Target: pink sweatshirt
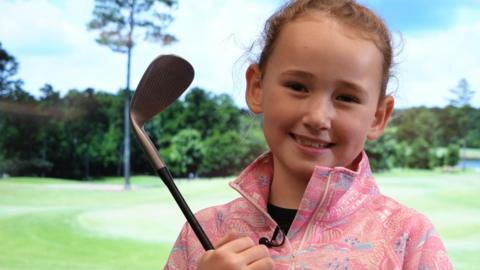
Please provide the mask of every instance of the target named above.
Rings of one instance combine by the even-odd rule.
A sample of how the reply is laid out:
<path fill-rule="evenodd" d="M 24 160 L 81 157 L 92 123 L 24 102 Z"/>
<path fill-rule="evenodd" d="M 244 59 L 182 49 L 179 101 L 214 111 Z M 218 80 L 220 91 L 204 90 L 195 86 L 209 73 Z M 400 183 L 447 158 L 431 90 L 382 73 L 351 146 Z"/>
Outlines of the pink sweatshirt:
<path fill-rule="evenodd" d="M 421 214 L 380 193 L 372 175 L 366 154 L 362 153 L 357 172 L 341 167 L 332 168 L 316 167 L 306 189 L 300 205 L 283 245 L 269 249 L 271 255 L 275 262 L 275 269 L 386 269 L 390 270 L 403 269 L 452 269 L 442 241 L 429 220 Z M 266 213 L 273 168 L 273 160 L 270 152 L 261 156 L 243 171 L 237 179 L 229 184 L 243 196 L 224 205 L 207 208 L 195 214 L 212 243 L 217 243 L 228 231 L 235 231 L 250 236 L 256 243 L 260 237 L 271 237 L 276 227 L 276 222 Z M 188 224 L 185 224 L 172 250 L 168 261 L 164 269 L 196 269 L 197 261 L 205 251 Z"/>

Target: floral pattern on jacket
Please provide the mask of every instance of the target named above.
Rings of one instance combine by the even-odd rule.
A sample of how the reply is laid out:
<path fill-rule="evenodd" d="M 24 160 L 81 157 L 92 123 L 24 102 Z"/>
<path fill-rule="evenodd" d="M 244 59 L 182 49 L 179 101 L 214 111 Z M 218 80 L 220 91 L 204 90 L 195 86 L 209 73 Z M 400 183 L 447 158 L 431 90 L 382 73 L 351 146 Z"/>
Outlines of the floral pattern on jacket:
<path fill-rule="evenodd" d="M 316 167 L 308 184 L 296 215 L 283 245 L 270 249 L 270 253 L 275 262 L 275 269 L 387 269 L 391 270 L 402 269 L 452 269 L 442 241 L 429 220 L 421 214 L 380 193 L 372 175 L 366 154 L 362 153 L 357 170 L 353 171 L 342 167 L 329 168 L 323 167 Z M 261 156 L 243 171 L 237 179 L 229 184 L 243 196 L 224 205 L 207 208 L 197 213 L 196 216 L 212 243 L 217 243 L 229 230 L 247 235 L 255 241 L 262 237 L 270 237 L 277 226 L 274 220 L 266 212 L 273 171 L 273 160 L 270 152 Z M 196 269 L 197 261 L 205 251 L 188 224 L 185 224 L 172 250 L 165 269 Z"/>

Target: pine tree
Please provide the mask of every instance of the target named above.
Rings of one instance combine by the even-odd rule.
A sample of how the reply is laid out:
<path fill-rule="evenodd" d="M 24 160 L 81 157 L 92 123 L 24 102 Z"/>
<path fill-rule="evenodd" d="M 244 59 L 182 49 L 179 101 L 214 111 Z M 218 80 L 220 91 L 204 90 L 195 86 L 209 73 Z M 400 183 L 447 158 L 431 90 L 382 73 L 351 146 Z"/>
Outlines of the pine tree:
<path fill-rule="evenodd" d="M 129 117 L 130 95 L 130 79 L 132 50 L 136 44 L 136 39 L 141 37 L 145 40 L 159 42 L 163 45 L 167 45 L 177 40 L 174 36 L 165 32 L 166 27 L 174 20 L 169 11 L 178 4 L 176 0 L 96 0 L 93 12 L 93 18 L 88 24 L 88 29 L 100 31 L 99 36 L 96 40 L 99 44 L 107 46 L 114 51 L 127 54 L 127 73 L 124 106 L 124 151 L 123 155 L 124 167 L 125 188 L 130 189 L 130 126 Z"/>
<path fill-rule="evenodd" d="M 454 98 L 450 99 L 449 100 L 449 104 L 455 107 L 463 107 L 469 105 L 475 93 L 475 91 L 471 89 L 470 90 L 470 86 L 468 82 L 465 78 L 462 78 L 458 83 L 456 87 L 457 88 L 450 89 L 450 91 L 454 96 Z"/>

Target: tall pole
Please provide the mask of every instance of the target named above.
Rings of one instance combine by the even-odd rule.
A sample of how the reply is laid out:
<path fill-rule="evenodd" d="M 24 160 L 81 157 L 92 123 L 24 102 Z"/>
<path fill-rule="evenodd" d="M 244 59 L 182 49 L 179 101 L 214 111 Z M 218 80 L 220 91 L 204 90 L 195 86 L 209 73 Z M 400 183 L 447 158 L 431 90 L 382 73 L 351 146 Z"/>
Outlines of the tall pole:
<path fill-rule="evenodd" d="M 135 0 L 132 0 L 130 8 L 130 14 L 129 19 L 130 29 L 128 37 L 127 52 L 127 77 L 125 98 L 124 105 L 124 172 L 125 184 L 124 188 L 127 190 L 131 189 L 130 176 L 131 167 L 130 160 L 130 121 L 129 117 L 130 105 L 130 81 L 131 59 L 132 49 L 133 45 L 132 40 L 133 26 L 134 28 L 133 19 L 133 15 L 135 3 Z"/>
<path fill-rule="evenodd" d="M 130 178 L 130 168 L 131 170 L 130 161 L 130 123 L 129 116 L 130 94 L 130 66 L 131 52 L 131 48 L 128 48 L 127 72 L 127 86 L 125 91 L 124 106 L 124 163 L 124 167 L 125 189 L 131 189 Z"/>

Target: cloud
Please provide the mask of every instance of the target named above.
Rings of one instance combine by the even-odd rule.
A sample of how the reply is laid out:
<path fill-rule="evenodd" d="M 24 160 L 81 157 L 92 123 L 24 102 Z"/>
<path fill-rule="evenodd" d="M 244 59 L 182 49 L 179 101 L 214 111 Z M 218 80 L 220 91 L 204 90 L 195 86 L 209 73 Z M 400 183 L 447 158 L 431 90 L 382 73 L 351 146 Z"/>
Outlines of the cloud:
<path fill-rule="evenodd" d="M 72 88 L 81 89 L 92 87 L 113 92 L 125 87 L 126 63 L 125 55 L 115 53 L 106 47 L 95 44 L 96 32 L 87 32 L 86 25 L 91 18 L 93 7 L 93 1 L 12 1 L 0 3 L 2 14 L 0 24 L 9 26 L 0 30 L 0 38 L 5 48 L 20 61 L 19 78 L 24 79 L 26 89 L 34 94 L 38 94 L 38 90 L 44 83 L 49 83 L 63 92 Z M 181 55 L 193 64 L 196 70 L 196 78 L 193 84 L 218 93 L 225 92 L 233 95 L 240 104 L 243 100 L 242 74 L 232 72 L 236 62 L 261 31 L 264 21 L 277 5 L 265 1 L 259 2 L 254 0 L 234 1 L 204 0 L 206 1 L 180 1 L 180 7 L 172 13 L 176 18 L 168 30 L 178 36 L 179 42 L 171 46 L 162 47 L 157 44 L 142 42 L 133 50 L 131 87 L 135 87 L 148 64 L 159 54 L 171 53 Z M 242 79 L 234 81 L 235 76 Z M 242 89 L 240 92 L 231 89 Z"/>
<path fill-rule="evenodd" d="M 396 38 L 397 50 L 399 54 L 396 58 L 397 65 L 396 70 L 397 79 L 391 80 L 390 89 L 396 90 L 397 107 L 425 106 L 444 106 L 452 96 L 449 90 L 457 86 L 458 81 L 463 78 L 467 79 L 472 89 L 477 91 L 472 103 L 480 106 L 480 74 L 479 65 L 480 55 L 477 50 L 480 46 L 480 0 L 460 0 L 456 1 L 442 0 L 433 2 L 425 0 L 391 0 L 387 1 L 379 0 L 359 0 L 380 14 L 386 21 Z"/>
<path fill-rule="evenodd" d="M 420 36 L 412 35 L 405 35 L 404 50 L 398 58 L 399 63 L 398 68 L 399 86 L 398 95 L 401 106 L 418 106 L 422 105 L 433 106 L 440 106 L 448 104 L 448 98 L 452 98 L 451 94 L 449 90 L 457 86 L 458 81 L 463 78 L 467 79 L 472 89 L 478 93 L 474 96 L 474 104 L 480 104 L 480 54 L 477 52 L 480 47 L 480 22 L 468 25 L 461 24 L 442 31 L 436 31 Z"/>
<path fill-rule="evenodd" d="M 179 10 L 178 17 L 172 26 L 172 31 L 179 34 L 180 43 L 172 48 L 192 62 L 197 74 L 193 84 L 218 93 L 225 92 L 233 96 L 239 105 L 243 103 L 244 90 L 242 62 L 246 61 L 242 57 L 260 34 L 265 21 L 275 8 L 275 4 L 264 1 L 247 0 L 241 1 L 229 1 L 207 0 L 189 2 L 189 6 Z"/>
<path fill-rule="evenodd" d="M 46 1 L 19 1 L 17 2 L 10 1 L 0 3 L 0 8 L 2 12 L 0 19 L 0 25 L 5 26 L 0 29 L 0 38 L 5 39 L 6 46 L 10 47 L 13 52 L 24 55 L 55 55 L 72 53 L 74 49 L 74 42 L 77 38 L 74 34 L 77 26 L 73 24 L 70 17 L 57 7 Z"/>
<path fill-rule="evenodd" d="M 86 31 L 86 23 L 91 12 L 92 4 L 86 6 L 84 1 L 70 1 L 62 9 L 51 2 L 42 0 L 36 1 L 16 1 L 0 2 L 0 8 L 2 12 L 0 19 L 0 25 L 8 26 L 0 28 L 0 37 L 6 50 L 16 58 L 20 65 L 18 77 L 25 81 L 25 88 L 33 94 L 38 94 L 38 89 L 46 83 L 52 84 L 56 89 L 60 88 L 65 91 L 74 88 L 82 89 L 92 86 L 108 89 L 98 71 L 103 68 L 108 70 L 108 66 L 119 61 L 113 57 L 102 57 L 106 53 L 94 41 L 93 34 Z M 78 3 L 74 7 L 73 2 Z"/>

